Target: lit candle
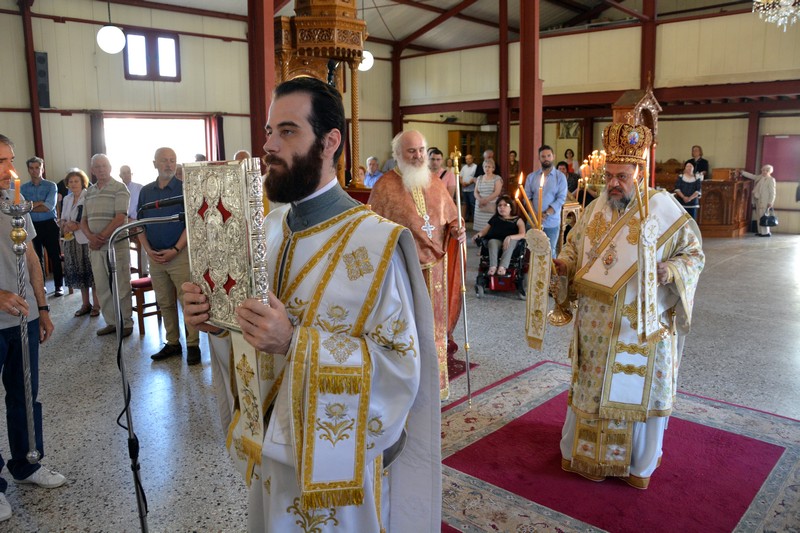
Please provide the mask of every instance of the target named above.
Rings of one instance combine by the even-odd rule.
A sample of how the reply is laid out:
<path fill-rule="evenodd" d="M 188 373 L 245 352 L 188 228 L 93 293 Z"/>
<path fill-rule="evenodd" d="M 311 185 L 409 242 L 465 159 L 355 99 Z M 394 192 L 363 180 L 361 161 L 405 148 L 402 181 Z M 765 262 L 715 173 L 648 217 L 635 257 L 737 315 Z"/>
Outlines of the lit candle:
<path fill-rule="evenodd" d="M 633 178 L 634 183 L 638 200 L 638 206 L 640 218 L 643 221 L 645 217 L 643 209 L 642 198 L 638 180 L 639 166 L 637 165 L 634 173 Z"/>
<path fill-rule="evenodd" d="M 524 175 L 523 172 L 520 172 L 518 182 L 520 186 L 523 190 L 523 197 L 526 204 L 532 216 L 537 222 L 535 226 L 532 224 L 533 227 L 537 227 L 539 225 L 532 205 L 527 195 L 524 191 L 523 182 Z"/>
<path fill-rule="evenodd" d="M 649 193 L 650 167 L 650 151 L 648 148 L 646 155 L 645 173 L 644 182 L 644 200 L 645 204 L 644 207 L 645 217 L 649 217 Z"/>
<path fill-rule="evenodd" d="M 14 204 L 18 206 L 21 202 L 21 194 L 20 189 L 21 185 L 20 183 L 20 179 L 14 170 L 10 170 L 10 174 L 14 181 L 14 187 L 15 191 L 14 196 Z"/>
<path fill-rule="evenodd" d="M 580 180 L 579 185 L 579 191 L 582 186 L 583 190 L 582 207 L 585 209 L 588 184 L 589 180 L 588 173 L 589 168 L 587 162 L 586 164 L 586 160 L 583 165 L 579 168 L 581 169 L 581 173 L 584 177 Z"/>
<path fill-rule="evenodd" d="M 542 205 L 543 189 L 545 178 L 544 172 L 541 176 L 538 198 L 538 215 L 539 229 L 542 229 L 542 224 L 543 220 L 542 215 Z"/>
<path fill-rule="evenodd" d="M 515 200 L 519 208 L 528 222 L 528 224 L 532 227 L 536 226 L 531 218 L 528 214 L 527 211 L 522 203 L 519 199 L 519 188 L 515 194 Z"/>

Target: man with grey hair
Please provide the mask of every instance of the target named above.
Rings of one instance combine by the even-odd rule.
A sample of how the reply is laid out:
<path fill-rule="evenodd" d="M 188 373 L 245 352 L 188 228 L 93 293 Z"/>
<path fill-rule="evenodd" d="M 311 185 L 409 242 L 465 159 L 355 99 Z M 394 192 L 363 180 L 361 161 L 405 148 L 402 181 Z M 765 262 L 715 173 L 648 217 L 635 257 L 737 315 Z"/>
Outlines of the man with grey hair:
<path fill-rule="evenodd" d="M 115 333 L 117 326 L 122 326 L 122 337 L 130 336 L 133 329 L 132 312 L 129 244 L 126 238 L 119 239 L 115 244 L 118 279 L 118 297 L 123 323 L 118 325 L 111 286 L 112 280 L 107 259 L 109 240 L 114 230 L 127 222 L 127 216 L 130 200 L 130 194 L 124 183 L 113 180 L 111 163 L 105 154 L 94 154 L 91 159 L 91 173 L 97 177 L 97 183 L 86 191 L 84 215 L 81 220 L 81 229 L 89 241 L 91 267 L 106 326 L 96 331 L 99 336 Z"/>
<path fill-rule="evenodd" d="M 372 188 L 378 180 L 383 174 L 379 169 L 379 164 L 377 159 L 375 156 L 371 156 L 366 159 L 367 170 L 364 181 L 364 185 L 369 188 Z"/>
<path fill-rule="evenodd" d="M 63 485 L 66 481 L 63 475 L 44 467 L 39 463 L 31 464 L 26 458 L 29 440 L 26 419 L 26 406 L 24 389 L 20 322 L 22 316 L 26 317 L 25 323 L 28 330 L 28 343 L 36 449 L 43 457 L 42 408 L 37 399 L 39 378 L 38 366 L 39 358 L 39 345 L 49 339 L 54 329 L 46 299 L 42 274 L 36 254 L 31 246 L 27 247 L 25 254 L 27 263 L 26 298 L 19 296 L 17 273 L 17 257 L 12 248 L 13 242 L 6 237 L 12 229 L 12 218 L 0 212 L 0 234 L 4 236 L 0 241 L 0 370 L 5 391 L 6 413 L 8 439 L 11 456 L 7 464 L 8 469 L 18 484 L 33 484 L 45 488 L 53 488 Z M 10 190 L 14 156 L 13 143 L 7 136 L 0 134 L 0 200 L 12 202 Z M 5 496 L 8 482 L 0 476 L 0 522 L 11 519 L 12 509 Z M 36 235 L 35 229 L 31 227 L 30 217 L 26 214 L 27 240 L 29 244 Z M 4 459 L 0 456 L 0 469 L 4 464 Z"/>
<path fill-rule="evenodd" d="M 245 150 L 246 149 L 241 149 L 236 152 L 233 157 L 233 160 L 240 161 L 247 159 L 249 159 L 252 157 L 249 151 Z"/>
<path fill-rule="evenodd" d="M 130 199 L 128 213 L 128 217 L 131 221 L 137 219 L 136 209 L 138 205 L 139 194 L 143 186 L 140 183 L 132 182 L 132 173 L 131 168 L 127 165 L 122 165 L 119 170 L 119 176 L 120 178 L 127 188 L 130 194 Z"/>
<path fill-rule="evenodd" d="M 463 243 L 465 239 L 464 227 L 459 230 L 457 209 L 451 195 L 441 179 L 432 179 L 426 154 L 427 142 L 420 132 L 411 130 L 399 133 L 392 141 L 392 153 L 397 162 L 397 167 L 383 175 L 374 186 L 368 202 L 376 213 L 409 229 L 414 237 L 422 269 L 433 305 L 435 326 L 434 330 L 439 366 L 440 397 L 447 398 L 449 394 L 449 385 L 447 371 L 447 317 L 449 296 L 447 278 L 447 256 L 448 242 L 452 237 Z"/>
<path fill-rule="evenodd" d="M 162 224 L 146 224 L 143 232 L 137 235 L 142 248 L 147 253 L 150 264 L 150 274 L 157 301 L 163 318 L 166 332 L 166 343 L 159 352 L 150 356 L 152 360 L 159 361 L 174 356 L 182 356 L 182 347 L 180 341 L 180 325 L 177 301 L 183 294 L 182 284 L 190 280 L 189 255 L 186 249 L 187 239 L 185 222 L 175 221 Z M 138 208 L 142 209 L 143 205 L 183 196 L 183 183 L 175 177 L 175 172 L 177 164 L 175 151 L 167 146 L 156 149 L 153 164 L 158 173 L 156 180 L 143 187 L 139 199 Z M 186 322 L 187 365 L 198 365 L 201 360 L 201 351 L 199 347 L 199 331 Z M 184 211 L 183 202 L 179 204 L 142 210 L 141 214 L 143 218 L 175 215 Z"/>

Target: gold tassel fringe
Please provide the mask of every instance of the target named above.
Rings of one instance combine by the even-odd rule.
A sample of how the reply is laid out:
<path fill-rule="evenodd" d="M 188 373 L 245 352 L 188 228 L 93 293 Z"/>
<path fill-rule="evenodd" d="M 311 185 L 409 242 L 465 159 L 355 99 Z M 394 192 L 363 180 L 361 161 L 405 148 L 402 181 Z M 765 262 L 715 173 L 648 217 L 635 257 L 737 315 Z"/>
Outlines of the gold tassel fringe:
<path fill-rule="evenodd" d="M 610 305 L 614 303 L 615 295 L 583 284 L 578 279 L 574 285 L 577 292 L 583 295 Z"/>
<path fill-rule="evenodd" d="M 319 379 L 319 392 L 325 394 L 344 394 L 353 395 L 360 394 L 362 389 L 362 375 L 325 374 L 320 374 Z"/>
<path fill-rule="evenodd" d="M 364 498 L 363 488 L 350 488 L 348 489 L 336 489 L 313 491 L 303 491 L 301 501 L 302 505 L 304 509 L 315 509 L 363 504 Z"/>
<path fill-rule="evenodd" d="M 600 464 L 576 455 L 572 460 L 572 468 L 592 476 L 600 477 L 605 476 L 621 477 L 629 475 L 630 467 L 628 464 L 617 464 L 613 465 L 607 464 Z"/>

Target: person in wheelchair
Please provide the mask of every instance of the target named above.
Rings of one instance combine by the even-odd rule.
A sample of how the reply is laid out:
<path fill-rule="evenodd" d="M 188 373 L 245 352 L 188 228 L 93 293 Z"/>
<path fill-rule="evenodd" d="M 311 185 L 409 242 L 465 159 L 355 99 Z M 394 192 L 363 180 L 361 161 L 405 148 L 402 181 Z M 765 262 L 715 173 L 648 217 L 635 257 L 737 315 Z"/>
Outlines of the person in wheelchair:
<path fill-rule="evenodd" d="M 495 213 L 484 228 L 476 234 L 473 238 L 478 246 L 482 246 L 484 241 L 488 249 L 489 267 L 487 273 L 490 277 L 494 275 L 505 276 L 518 241 L 525 238 L 525 225 L 521 218 L 516 215 L 516 207 L 510 196 L 504 195 L 498 199 Z M 502 248 L 502 256 L 499 255 Z"/>

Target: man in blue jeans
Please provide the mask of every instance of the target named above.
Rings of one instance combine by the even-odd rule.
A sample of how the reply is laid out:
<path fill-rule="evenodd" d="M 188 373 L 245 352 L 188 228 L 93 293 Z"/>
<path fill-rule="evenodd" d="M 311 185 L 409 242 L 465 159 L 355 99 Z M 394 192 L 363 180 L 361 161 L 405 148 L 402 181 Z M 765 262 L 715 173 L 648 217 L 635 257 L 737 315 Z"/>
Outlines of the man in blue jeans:
<path fill-rule="evenodd" d="M 55 290 L 52 296 L 59 297 L 63 295 L 63 271 L 61 262 L 60 233 L 57 221 L 57 188 L 56 184 L 44 178 L 44 160 L 38 157 L 32 157 L 26 162 L 31 180 L 21 186 L 21 192 L 27 200 L 33 202 L 33 208 L 30 215 L 36 235 L 32 243 L 42 268 L 44 272 L 44 264 L 43 247 L 47 252 L 50 266 L 52 270 Z"/>
<path fill-rule="evenodd" d="M 30 371 L 37 450 L 43 457 L 42 417 L 41 404 L 37 401 L 38 387 L 38 354 L 40 342 L 45 342 L 52 334 L 54 327 L 50 317 L 44 287 L 43 277 L 38 258 L 30 243 L 36 235 L 29 216 L 26 215 L 27 242 L 26 257 L 27 275 L 26 298 L 22 298 L 18 293 L 17 268 L 17 257 L 12 248 L 12 242 L 8 237 L 11 230 L 11 217 L 0 211 L 0 371 L 6 394 L 6 411 L 9 447 L 11 451 L 11 459 L 7 462 L 8 469 L 18 484 L 32 484 L 45 488 L 53 488 L 63 485 L 66 480 L 63 475 L 42 467 L 40 463 L 30 464 L 26 458 L 28 451 L 28 436 L 24 389 L 20 317 L 25 316 L 27 320 L 30 362 Z M 0 201 L 13 202 L 13 196 L 9 194 L 14 155 L 13 144 L 9 138 L 0 134 Z M 13 513 L 5 496 L 7 481 L 0 477 L 0 522 L 9 519 Z M 6 464 L 0 456 L 0 469 Z"/>
<path fill-rule="evenodd" d="M 542 228 L 550 241 L 552 256 L 556 258 L 556 253 L 561 222 L 561 211 L 567 195 L 567 177 L 554 166 L 554 153 L 551 147 L 543 144 L 539 149 L 539 160 L 541 165 L 540 169 L 528 175 L 525 183 L 524 190 L 531 202 L 532 207 L 538 210 L 540 186 L 544 175 L 542 194 Z"/>

